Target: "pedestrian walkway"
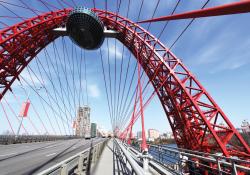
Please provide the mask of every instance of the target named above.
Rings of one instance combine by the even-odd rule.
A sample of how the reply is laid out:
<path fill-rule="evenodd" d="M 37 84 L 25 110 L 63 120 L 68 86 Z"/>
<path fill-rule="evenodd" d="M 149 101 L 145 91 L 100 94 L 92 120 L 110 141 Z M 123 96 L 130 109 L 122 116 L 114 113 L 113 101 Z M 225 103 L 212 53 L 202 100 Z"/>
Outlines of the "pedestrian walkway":
<path fill-rule="evenodd" d="M 114 174 L 114 162 L 113 145 L 113 139 L 110 139 L 105 147 L 101 156 L 99 160 L 95 166 L 92 174 L 97 175 L 110 175 Z"/>

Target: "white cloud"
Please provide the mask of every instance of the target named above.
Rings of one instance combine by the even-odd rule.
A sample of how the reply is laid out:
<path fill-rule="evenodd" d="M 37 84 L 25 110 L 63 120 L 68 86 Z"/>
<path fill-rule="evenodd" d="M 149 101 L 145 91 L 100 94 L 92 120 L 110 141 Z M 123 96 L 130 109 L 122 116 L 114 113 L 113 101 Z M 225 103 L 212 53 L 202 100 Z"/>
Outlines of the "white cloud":
<path fill-rule="evenodd" d="M 118 44 L 115 49 L 115 45 L 111 45 L 109 49 L 109 52 L 111 57 L 115 57 L 115 55 L 117 59 L 121 59 L 122 57 L 122 51 L 120 47 L 119 46 Z"/>
<path fill-rule="evenodd" d="M 204 22 L 199 21 L 199 29 L 195 29 L 191 31 L 193 35 L 192 36 L 196 43 L 199 39 L 201 44 L 197 48 L 198 48 L 192 59 L 188 61 L 190 65 L 197 66 L 208 66 L 213 64 L 212 68 L 209 73 L 215 73 L 224 70 L 233 70 L 245 65 L 249 63 L 248 55 L 250 54 L 249 50 L 246 46 L 250 45 L 250 40 L 246 38 L 239 38 L 238 31 L 232 30 L 234 23 L 230 23 L 226 25 L 224 24 L 227 20 L 225 16 L 224 18 L 211 20 L 207 20 Z M 202 45 L 203 41 L 207 45 Z M 212 26 L 209 30 L 209 26 Z M 219 29 L 223 27 L 223 30 Z M 197 33 L 197 35 L 194 34 Z M 215 33 L 215 35 L 212 34 Z"/>
<path fill-rule="evenodd" d="M 115 44 L 115 40 L 109 40 L 109 45 L 108 43 L 109 48 L 108 50 L 107 44 L 105 41 L 104 44 L 103 49 L 105 53 L 106 58 L 108 56 L 108 52 L 109 54 L 110 60 L 119 59 L 119 60 L 122 59 L 122 50 L 123 52 L 122 46 L 123 48 L 122 44 L 117 41 L 116 42 L 116 47 Z M 125 58 L 125 55 L 124 56 Z"/>
<path fill-rule="evenodd" d="M 19 77 L 21 81 L 23 86 L 28 86 L 28 84 L 32 86 L 33 86 L 33 81 L 35 86 L 40 87 L 42 86 L 41 82 L 44 83 L 45 87 L 47 85 L 47 81 L 45 77 L 43 77 L 43 81 L 41 77 L 37 72 L 35 76 L 31 70 L 30 72 L 30 76 L 27 70 L 27 67 L 26 69 L 22 71 Z M 15 80 L 11 87 L 14 88 L 19 88 L 20 86 L 20 84 L 18 80 Z"/>
<path fill-rule="evenodd" d="M 88 86 L 89 95 L 92 97 L 97 98 L 100 96 L 100 91 L 97 85 L 96 84 L 92 84 Z"/>
<path fill-rule="evenodd" d="M 30 75 L 27 70 L 24 70 L 21 74 L 21 79 L 23 78 L 24 80 L 28 82 L 28 83 L 33 85 L 33 81 L 35 85 L 40 85 L 41 87 L 41 82 L 45 82 L 44 83 L 46 84 L 46 81 L 44 77 L 43 76 L 43 81 L 42 80 L 41 76 L 37 74 L 35 74 L 37 75 L 33 74 L 33 72 L 29 70 L 30 71 Z M 25 82 L 24 84 L 26 84 Z"/>

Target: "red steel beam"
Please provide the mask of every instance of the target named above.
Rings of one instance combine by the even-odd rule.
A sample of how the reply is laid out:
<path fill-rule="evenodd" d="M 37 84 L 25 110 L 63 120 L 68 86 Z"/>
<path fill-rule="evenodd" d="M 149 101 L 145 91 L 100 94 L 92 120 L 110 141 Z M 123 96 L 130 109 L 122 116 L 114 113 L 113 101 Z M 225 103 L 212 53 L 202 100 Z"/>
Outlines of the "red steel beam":
<path fill-rule="evenodd" d="M 196 10 L 192 11 L 178 14 L 173 15 L 154 18 L 147 20 L 140 21 L 137 23 L 155 22 L 159 21 L 174 20 L 184 19 L 193 18 L 197 18 L 214 16 L 229 15 L 233 14 L 246 13 L 250 12 L 250 0 L 246 0 L 244 1 L 236 2 L 219 6 L 204 9 Z"/>
<path fill-rule="evenodd" d="M 250 149 L 249 147 L 221 109 L 205 89 L 193 75 L 177 57 L 156 38 L 144 29 L 135 23 L 114 13 L 102 10 L 94 9 L 99 17 L 108 28 L 119 32 L 118 39 L 132 52 L 136 59 L 140 61 L 141 66 L 148 76 L 153 86 L 156 91 L 174 134 L 177 145 L 183 148 L 207 152 L 222 152 L 226 157 L 235 156 L 246 159 L 250 159 Z M 50 12 L 7 28 L 0 32 L 0 66 L 3 70 L 0 75 L 1 83 L 0 89 L 1 93 L 0 98 L 9 90 L 11 85 L 17 78 L 20 73 L 35 56 L 41 50 L 48 44 L 58 37 L 53 35 L 53 29 L 66 23 L 69 10 L 65 9 L 60 11 Z M 218 127 L 219 124 L 217 118 L 223 121 L 227 126 L 227 128 Z M 232 137 L 236 138 L 240 144 L 239 146 L 232 142 L 230 142 Z"/>

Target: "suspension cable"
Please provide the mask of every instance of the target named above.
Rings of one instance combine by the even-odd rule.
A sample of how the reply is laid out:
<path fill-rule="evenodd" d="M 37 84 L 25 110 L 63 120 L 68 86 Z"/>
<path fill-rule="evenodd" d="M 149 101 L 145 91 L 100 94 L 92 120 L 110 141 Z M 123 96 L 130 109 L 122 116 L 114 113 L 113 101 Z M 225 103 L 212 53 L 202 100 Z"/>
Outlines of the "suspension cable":
<path fill-rule="evenodd" d="M 53 5 L 43 0 L 36 0 L 42 3 L 50 12 L 51 10 L 49 7 L 49 6 L 57 10 L 61 10 L 60 9 Z"/>
<path fill-rule="evenodd" d="M 57 95 L 59 95 L 58 91 L 57 91 L 53 82 L 52 79 L 50 68 L 49 63 L 48 65 L 47 55 L 45 54 L 45 59 L 45 60 L 47 64 L 48 72 L 46 71 L 42 65 L 42 63 L 38 60 L 40 59 L 36 59 L 39 64 L 40 64 L 42 68 L 45 73 L 45 74 L 49 80 L 52 86 L 53 90 L 54 93 L 53 93 L 55 97 L 53 97 L 49 92 L 48 94 L 55 103 L 59 111 L 59 114 L 61 115 L 59 115 L 62 121 L 63 121 L 62 116 L 61 112 L 64 113 L 64 112 L 60 106 L 58 100 Z M 44 83 L 41 83 L 44 88 L 45 88 L 46 92 L 48 92 L 47 88 L 45 87 Z M 42 81 L 37 77 L 36 77 L 39 81 L 40 82 Z M 36 76 L 36 75 L 32 69 L 31 69 L 35 76 Z M 63 127 L 65 128 L 64 123 L 62 122 L 63 123 Z M 44 53 L 47 53 L 45 51 L 44 51 Z"/>
<path fill-rule="evenodd" d="M 170 51 L 172 48 L 182 36 L 187 30 L 194 21 L 196 18 L 193 18 L 182 31 L 176 39 L 171 45 L 169 48 Z M 211 0 L 207 0 L 204 5 L 203 5 L 201 9 L 204 9 L 209 2 Z"/>
<path fill-rule="evenodd" d="M 39 131 L 32 121 L 30 117 L 27 117 L 29 122 L 30 122 L 31 125 L 38 135 L 40 135 L 40 132 Z M 22 106 L 22 102 L 20 100 L 15 94 L 13 90 L 12 91 L 11 93 L 15 99 L 19 104 L 21 106 Z"/>
<path fill-rule="evenodd" d="M 4 4 L 0 3 L 0 5 L 6 9 L 17 17 L 23 20 L 27 19 L 27 18 L 19 15 L 5 5 Z"/>
<path fill-rule="evenodd" d="M 14 110 L 5 98 L 4 96 L 3 99 L 11 111 L 12 113 L 15 117 L 18 122 L 19 123 L 20 123 L 20 119 L 19 119 L 17 114 L 16 114 Z M 22 122 L 21 126 L 27 135 L 28 135 L 28 133 L 25 127 L 24 128 L 24 124 Z"/>
<path fill-rule="evenodd" d="M 12 6 L 21 8 L 25 9 L 29 9 L 29 8 L 24 6 L 15 4 L 8 2 L 7 2 L 0 0 L 0 4 L 1 3 L 7 4 Z M 43 11 L 39 11 L 41 10 L 32 9 L 35 11 L 41 13 L 46 13 Z"/>
<path fill-rule="evenodd" d="M 159 34 L 159 35 L 156 42 L 155 41 L 154 47 L 155 45 L 158 41 L 162 35 L 166 28 L 168 24 L 168 21 L 167 21 Z M 175 12 L 180 2 L 180 0 L 178 0 L 174 8 L 171 13 L 172 14 Z M 150 82 L 150 81 L 149 79 L 146 85 L 143 89 L 143 94 L 145 90 Z M 131 110 L 130 114 L 131 114 L 133 110 Z M 157 10 L 154 10 L 154 14 L 156 11 Z M 125 117 L 127 118 L 130 116 Z M 144 74 L 144 72 L 141 73 Z M 145 94 L 144 97 L 145 99 Z M 149 27 L 148 28 L 149 30 Z M 144 78 L 145 80 L 145 77 Z"/>
<path fill-rule="evenodd" d="M 41 98 L 41 100 L 42 98 L 44 102 L 47 103 L 47 104 L 51 109 L 55 111 L 53 107 L 49 106 L 49 104 L 37 91 L 33 88 L 31 84 L 29 84 L 27 80 L 23 77 L 20 75 L 20 76 L 25 83 Z M 63 122 L 63 126 L 64 128 L 65 134 L 67 134 L 66 129 L 64 125 L 64 124 Z M 61 117 L 61 120 L 68 124 L 68 122 L 67 122 Z M 61 114 L 59 115 L 61 116 Z"/>
<path fill-rule="evenodd" d="M 63 67 L 63 64 L 61 60 L 62 60 L 62 58 L 59 53 L 58 49 L 55 42 L 53 42 L 53 46 L 56 52 L 55 57 L 56 65 L 56 69 L 57 67 L 56 71 L 60 86 L 62 98 L 63 100 L 63 104 L 64 102 L 64 94 L 67 94 L 67 96 L 68 101 L 67 99 L 69 106 L 69 109 L 67 109 L 68 112 L 71 117 L 71 121 L 72 120 L 72 116 L 69 110 L 70 109 L 74 111 L 75 111 L 75 110 L 71 103 L 70 102 L 68 87 L 69 85 L 66 78 L 67 78 L 65 68 L 66 70 L 65 65 Z M 66 92 L 65 88 L 63 88 L 63 80 L 61 80 L 61 77 L 65 77 L 67 84 L 67 93 Z M 62 65 L 62 69 L 65 76 L 60 76 L 58 64 L 58 62 Z M 63 51 L 63 57 L 65 56 Z M 64 107 L 66 108 L 66 106 L 64 103 Z M 57 59 L 58 57 L 58 61 Z M 63 59 L 65 59 L 64 57 Z"/>
<path fill-rule="evenodd" d="M 45 87 L 45 83 L 44 80 L 43 76 L 41 72 L 40 66 L 38 64 L 37 58 L 38 59 L 37 57 L 35 60 L 35 62 L 37 67 L 38 73 L 39 71 L 39 75 L 41 78 L 41 83 L 42 87 Z M 54 117 L 60 133 L 62 136 L 62 132 L 60 127 L 59 124 L 57 117 L 61 118 L 59 117 L 61 116 L 56 115 L 55 111 L 53 110 L 52 109 L 53 115 L 56 117 Z M 49 106 L 52 106 L 51 97 L 51 95 L 49 94 L 47 89 L 45 88 L 45 90 L 47 97 L 49 101 Z M 33 72 L 32 68 L 31 71 Z"/>
<path fill-rule="evenodd" d="M 41 98 L 39 98 L 40 102 L 42 105 L 44 111 L 49 122 L 51 127 L 55 134 L 55 130 L 48 115 L 47 110 L 46 110 L 42 101 Z M 34 87 L 37 88 L 35 85 L 35 84 L 30 72 L 29 67 L 27 67 L 27 70 L 31 80 Z M 39 114 L 39 112 L 38 114 L 36 109 L 34 109 L 34 110 L 37 115 L 37 117 L 38 115 L 40 119 L 41 118 Z M 43 123 L 43 127 L 46 127 L 44 125 Z"/>
<path fill-rule="evenodd" d="M 115 44 L 115 75 L 113 76 L 115 76 L 114 80 L 115 78 L 114 83 L 114 111 L 115 123 L 115 127 L 117 127 L 117 119 L 118 121 L 117 116 L 118 118 L 117 114 L 117 110 L 116 112 L 117 106 L 116 102 L 117 98 L 115 98 L 119 96 L 116 93 L 117 87 L 116 83 L 117 85 L 117 43 L 116 39 L 114 40 Z M 117 0 L 116 9 L 116 22 L 117 20 L 117 15 L 120 9 L 121 0 L 120 1 L 119 5 Z M 130 0 L 129 0 L 129 4 L 130 2 Z"/>
<path fill-rule="evenodd" d="M 7 120 L 8 123 L 11 130 L 14 135 L 15 135 L 15 132 L 11 123 L 8 116 L 6 111 L 1 101 L 0 102 L 1 106 L 4 112 L 4 115 Z"/>
<path fill-rule="evenodd" d="M 123 85 L 122 91 L 121 100 L 119 104 L 120 104 L 119 109 L 118 115 L 120 119 L 120 121 L 123 116 L 121 116 L 121 112 L 124 107 L 121 106 L 124 106 L 123 99 L 124 99 L 125 85 L 127 81 L 128 76 L 128 72 L 130 65 L 131 57 L 132 53 L 130 52 L 129 58 L 126 71 L 125 78 Z M 141 3 L 139 12 L 137 18 L 137 20 L 139 20 L 141 13 L 144 2 L 144 0 L 142 0 Z M 128 18 L 130 6 L 130 4 L 129 2 L 126 16 L 126 18 Z M 135 66 L 134 72 L 132 77 L 134 77 L 134 73 L 135 73 L 136 68 Z M 127 98 L 128 96 L 128 92 L 126 96 Z M 122 54 L 122 59 L 124 59 L 123 56 Z M 124 50 L 124 46 L 123 44 L 123 48 Z M 127 101 L 126 99 L 125 102 Z M 126 24 L 127 26 L 127 23 Z M 123 53 L 124 55 L 124 52 Z M 132 82 L 132 79 L 131 80 Z"/>
<path fill-rule="evenodd" d="M 89 105 L 88 89 L 88 87 L 87 74 L 87 70 L 86 55 L 84 50 L 84 71 L 85 83 L 86 97 L 86 104 Z"/>
<path fill-rule="evenodd" d="M 52 75 L 50 67 L 50 65 L 52 65 L 51 59 L 52 60 L 47 50 L 46 49 L 45 47 L 44 49 L 45 58 L 47 69 L 48 67 L 48 75 L 43 66 L 42 67 L 44 71 L 45 71 L 47 76 L 49 79 L 50 83 L 51 83 L 53 88 L 54 94 L 56 101 L 57 106 L 61 109 L 58 103 L 58 99 L 62 100 L 60 101 L 63 102 L 63 97 L 61 97 L 55 86 L 55 83 L 53 81 Z M 66 112 L 65 114 L 66 118 L 67 118 Z M 41 63 L 39 60 L 37 61 L 40 63 Z M 55 69 L 53 65 L 52 67 L 54 69 Z M 67 111 L 69 111 L 68 108 Z M 65 112 L 64 110 L 63 114 Z M 49 62 L 50 60 L 50 64 Z M 41 65 L 43 64 L 39 64 Z"/>
<path fill-rule="evenodd" d="M 100 47 L 99 51 L 100 49 L 100 53 L 101 61 L 102 71 L 104 82 L 106 94 L 106 96 L 108 104 L 109 114 L 111 122 L 112 128 L 113 126 L 113 119 L 111 114 L 111 110 L 110 103 L 108 102 L 110 102 L 108 94 L 107 84 L 105 72 L 104 67 L 102 50 Z"/>
<path fill-rule="evenodd" d="M 194 20 L 194 19 L 190 21 L 189 24 L 188 24 L 177 38 L 170 47 L 169 50 L 173 47 L 180 38 L 192 23 Z M 156 42 L 154 43 L 156 44 L 160 38 L 166 28 L 167 24 L 168 26 L 168 21 L 167 21 L 164 26 L 158 37 Z M 175 6 L 171 14 L 173 14 L 177 8 L 180 2 L 180 0 L 179 0 Z M 203 9 L 208 3 L 209 1 L 210 0 L 206 1 L 202 8 Z M 144 92 L 145 88 L 147 88 L 148 85 L 150 81 L 150 79 L 144 88 L 143 90 Z M 129 113 L 132 113 L 132 109 L 131 112 Z M 154 74 L 153 78 L 155 76 Z"/>
<path fill-rule="evenodd" d="M 153 12 L 152 16 L 153 18 L 159 5 L 160 0 L 158 0 Z M 129 103 L 127 108 L 131 106 L 132 99 L 134 98 L 136 89 L 135 89 L 132 96 L 130 100 L 130 103 Z M 151 23 L 149 23 L 147 29 L 148 31 L 151 25 Z M 138 62 L 136 62 L 136 65 L 134 71 L 136 69 Z M 143 75 L 143 70 L 142 72 L 140 77 L 144 76 Z M 138 50 L 140 50 L 139 53 L 142 49 L 142 45 L 140 49 Z M 132 78 L 131 80 L 132 82 L 134 78 Z M 145 39 L 146 35 L 144 38 L 145 41 L 146 37 Z M 122 114 L 124 115 L 123 112 Z M 128 96 L 127 97 L 128 99 Z"/>

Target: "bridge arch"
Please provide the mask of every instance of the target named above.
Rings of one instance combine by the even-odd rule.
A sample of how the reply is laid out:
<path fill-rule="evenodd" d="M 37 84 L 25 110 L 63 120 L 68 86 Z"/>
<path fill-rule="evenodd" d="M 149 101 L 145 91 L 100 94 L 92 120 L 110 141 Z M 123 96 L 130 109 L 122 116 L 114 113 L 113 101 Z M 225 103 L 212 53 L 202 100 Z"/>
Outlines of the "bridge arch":
<path fill-rule="evenodd" d="M 226 156 L 231 156 L 250 157 L 250 149 L 243 139 L 223 112 L 204 88 L 195 77 L 175 55 L 156 38 L 147 31 L 135 23 L 114 13 L 97 9 L 93 9 L 107 28 L 118 32 L 117 39 L 125 45 L 134 55 L 145 71 L 158 95 L 172 129 L 176 142 L 179 147 L 207 152 L 216 151 L 222 152 Z M 0 77 L 0 101 L 8 90 L 11 90 L 11 85 L 18 77 L 21 72 L 38 53 L 47 45 L 59 37 L 52 32 L 55 28 L 60 27 L 65 25 L 69 13 L 72 9 L 65 9 L 54 11 L 29 19 L 0 31 L 0 64 L 1 68 Z M 237 139 L 241 146 L 240 148 L 231 143 L 232 138 Z M 218 123 L 219 119 L 225 122 L 226 126 L 222 126 Z"/>

